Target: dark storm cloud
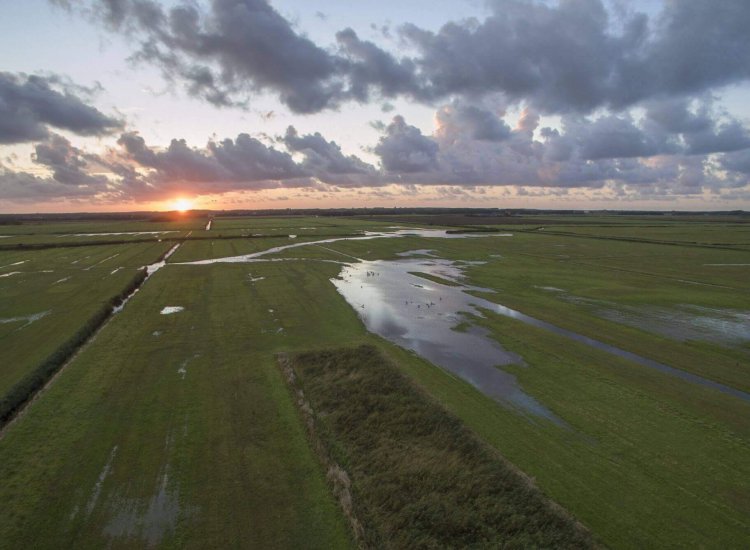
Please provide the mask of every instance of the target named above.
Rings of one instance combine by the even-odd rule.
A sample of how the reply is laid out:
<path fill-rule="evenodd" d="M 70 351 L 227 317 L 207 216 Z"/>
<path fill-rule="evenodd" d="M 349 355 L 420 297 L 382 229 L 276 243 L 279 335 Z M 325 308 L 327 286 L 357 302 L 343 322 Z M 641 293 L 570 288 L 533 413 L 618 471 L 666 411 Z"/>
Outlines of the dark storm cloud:
<path fill-rule="evenodd" d="M 52 178 L 39 177 L 27 172 L 15 171 L 0 164 L 0 201 L 27 202 L 31 203 L 50 200 L 61 200 L 92 199 L 101 190 L 86 186 L 76 186 L 61 183 Z"/>
<path fill-rule="evenodd" d="M 726 154 L 721 157 L 720 162 L 721 166 L 726 170 L 741 173 L 747 176 L 750 176 L 750 150 L 746 150 L 744 151 Z"/>
<path fill-rule="evenodd" d="M 105 115 L 95 108 L 85 103 L 75 92 L 83 90 L 66 83 L 58 77 L 26 75 L 17 75 L 0 71 L 0 144 L 16 143 L 41 140 L 49 135 L 48 127 L 67 130 L 82 135 L 99 135 L 109 133 L 123 126 L 121 122 Z"/>

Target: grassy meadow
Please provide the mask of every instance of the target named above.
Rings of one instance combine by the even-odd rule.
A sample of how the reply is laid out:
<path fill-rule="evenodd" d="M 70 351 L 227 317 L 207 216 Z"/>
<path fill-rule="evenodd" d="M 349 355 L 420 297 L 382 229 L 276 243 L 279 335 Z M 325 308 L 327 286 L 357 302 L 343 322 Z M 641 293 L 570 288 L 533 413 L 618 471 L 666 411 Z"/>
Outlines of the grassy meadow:
<path fill-rule="evenodd" d="M 434 256 L 463 263 L 466 283 L 491 290 L 476 295 L 671 366 L 750 392 L 750 347 L 747 340 L 724 338 L 750 310 L 750 251 L 728 222 L 662 221 L 656 229 L 637 219 L 563 226 L 567 234 L 533 231 L 532 225 L 496 225 L 514 236 L 455 239 L 398 238 L 335 242 L 289 249 L 273 256 L 287 261 L 180 266 L 189 261 L 253 253 L 273 247 L 401 225 L 394 221 L 320 217 L 216 218 L 209 232 L 203 220 L 179 228 L 182 244 L 163 269 L 156 272 L 18 419 L 0 432 L 0 502 L 11 503 L 0 517 L 0 548 L 180 547 L 349 548 L 364 540 L 374 547 L 601 545 L 616 548 L 745 548 L 750 540 L 750 404 L 493 313 L 464 320 L 484 327 L 504 348 L 520 355 L 526 364 L 506 367 L 526 391 L 564 421 L 561 425 L 528 416 L 489 398 L 466 382 L 371 333 L 332 284 L 344 261 L 401 259 L 398 253 L 428 248 Z M 50 312 L 33 322 L 15 321 L 0 324 L 0 389 L 9 387 L 61 343 L 138 272 L 175 243 L 157 242 L 0 252 L 0 319 Z M 365 537 L 353 530 L 339 492 L 278 365 L 279 355 L 291 357 L 325 445 L 349 478 Z M 698 317 L 720 316 L 719 328 L 701 325 L 701 337 L 661 330 L 665 310 Z M 591 538 L 570 527 L 568 516 L 581 523 Z M 630 230 L 640 241 L 610 240 Z M 143 232 L 171 226 L 142 222 Z M 184 308 L 168 315 L 160 312 L 168 306 Z M 77 233 L 95 232 L 76 223 Z M 471 485 L 471 470 L 483 482 Z"/>

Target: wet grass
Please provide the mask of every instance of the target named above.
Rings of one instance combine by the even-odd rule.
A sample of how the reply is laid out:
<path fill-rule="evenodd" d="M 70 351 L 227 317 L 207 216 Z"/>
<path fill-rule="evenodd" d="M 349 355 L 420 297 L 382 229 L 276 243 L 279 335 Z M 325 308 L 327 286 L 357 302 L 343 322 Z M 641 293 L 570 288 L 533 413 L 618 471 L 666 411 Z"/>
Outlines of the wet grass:
<path fill-rule="evenodd" d="M 302 392 L 300 405 L 313 407 L 313 436 L 321 441 L 323 450 L 343 472 L 334 466 L 328 471 L 346 480 L 344 489 L 351 494 L 352 504 L 344 500 L 348 515 L 362 527 L 361 541 L 370 548 L 466 548 L 531 547 L 586 548 L 592 545 L 589 536 L 570 519 L 549 503 L 526 478 L 480 441 L 458 420 L 420 391 L 375 346 L 362 346 L 357 348 L 295 355 L 289 363 L 296 374 L 293 390 Z"/>
<path fill-rule="evenodd" d="M 0 402 L 13 387 L 45 362 L 63 346 L 67 347 L 81 329 L 109 305 L 110 300 L 121 293 L 131 282 L 143 265 L 153 262 L 170 247 L 167 243 L 152 243 L 93 247 L 85 249 L 61 249 L 31 252 L 0 253 L 0 275 L 15 272 L 19 273 L 0 278 L 0 320 L 5 321 L 0 324 Z M 34 321 L 34 314 L 40 317 Z"/>
<path fill-rule="evenodd" d="M 0 539 L 12 547 L 108 546 L 143 547 L 155 536 L 155 545 L 199 548 L 236 546 L 304 548 L 340 548 L 350 546 L 349 533 L 325 485 L 324 476 L 310 450 L 273 356 L 274 352 L 319 341 L 336 341 L 338 327 L 324 323 L 308 328 L 304 315 L 324 318 L 326 306 L 311 298 L 328 284 L 326 277 L 310 276 L 304 266 L 292 269 L 270 264 L 262 273 L 267 279 L 253 283 L 248 278 L 248 266 L 221 266 L 199 267 L 169 266 L 156 274 L 0 441 L 0 501 L 14 503 L 12 509 L 0 518 Z M 183 306 L 186 310 L 169 316 L 158 313 L 165 306 Z M 295 300 L 307 299 L 309 304 L 299 311 Z M 340 312 L 348 312 L 348 305 L 340 304 Z"/>

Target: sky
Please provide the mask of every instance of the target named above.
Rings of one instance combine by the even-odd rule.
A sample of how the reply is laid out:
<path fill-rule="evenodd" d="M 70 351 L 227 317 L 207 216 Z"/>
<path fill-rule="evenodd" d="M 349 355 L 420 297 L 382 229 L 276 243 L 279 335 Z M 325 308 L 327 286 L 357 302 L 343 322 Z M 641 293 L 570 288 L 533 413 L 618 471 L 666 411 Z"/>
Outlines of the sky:
<path fill-rule="evenodd" d="M 309 1 L 293 0 L 0 0 L 0 213 L 174 209 L 176 204 L 213 209 L 260 208 L 407 207 L 419 206 L 585 209 L 720 210 L 750 209 L 750 3 L 745 0 L 411 0 Z"/>

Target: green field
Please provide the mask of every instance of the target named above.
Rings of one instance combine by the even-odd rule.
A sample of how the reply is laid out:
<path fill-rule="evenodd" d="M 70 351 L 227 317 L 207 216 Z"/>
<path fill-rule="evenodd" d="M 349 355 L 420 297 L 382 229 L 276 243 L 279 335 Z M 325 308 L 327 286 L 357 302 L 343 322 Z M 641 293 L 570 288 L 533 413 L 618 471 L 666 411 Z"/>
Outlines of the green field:
<path fill-rule="evenodd" d="M 277 364 L 279 353 L 300 358 L 296 367 L 333 453 L 350 478 L 372 546 L 464 546 L 473 538 L 452 538 L 464 528 L 489 533 L 478 546 L 559 546 L 562 539 L 528 539 L 522 533 L 545 533 L 528 504 L 498 489 L 511 522 L 495 530 L 491 513 L 478 521 L 469 497 L 452 493 L 461 483 L 444 482 L 443 497 L 424 491 L 432 477 L 467 481 L 466 469 L 487 472 L 501 464 L 524 473 L 536 486 L 534 510 L 553 510 L 557 504 L 588 530 L 595 543 L 616 548 L 746 548 L 750 540 L 750 403 L 488 311 L 481 317 L 466 317 L 460 328 L 476 323 L 526 364 L 503 367 L 515 375 L 521 387 L 563 421 L 560 425 L 524 414 L 490 399 L 466 382 L 366 330 L 361 318 L 331 284 L 345 261 L 405 259 L 397 254 L 426 248 L 436 257 L 462 263 L 466 283 L 494 291 L 474 294 L 570 330 L 750 393 L 750 388 L 750 284 L 750 250 L 744 250 L 746 227 L 735 220 L 650 222 L 624 218 L 588 226 L 576 218 L 541 232 L 526 224 L 496 225 L 514 236 L 447 239 L 414 237 L 346 240 L 289 249 L 269 257 L 286 261 L 177 265 L 192 261 L 260 252 L 269 248 L 384 229 L 401 222 L 318 217 L 215 218 L 211 231 L 174 222 L 181 247 L 79 353 L 44 392 L 0 436 L 0 502 L 11 503 L 0 517 L 0 547 L 198 547 L 346 548 L 359 541 L 339 504 L 336 487 Z M 0 323 L 0 390 L 9 387 L 59 346 L 136 274 L 139 267 L 154 261 L 176 242 L 154 242 L 0 252 L 0 273 L 24 272 L 0 278 L 0 319 L 50 312 L 37 320 Z M 390 425 L 381 436 L 387 442 L 424 418 L 444 418 L 451 427 L 447 441 L 471 441 L 467 453 L 449 461 L 429 439 L 368 448 L 366 435 Z M 37 224 L 12 227 L 31 240 L 61 230 Z M 130 222 L 110 226 L 138 227 L 140 231 L 171 230 L 168 223 Z M 379 384 L 371 378 L 375 363 L 394 370 L 394 379 Z M 340 352 L 365 344 L 378 361 Z M 75 223 L 77 234 L 105 229 L 98 223 Z M 409 470 L 438 460 L 441 469 Z M 405 413 L 378 418 L 378 408 Z M 185 308 L 168 316 L 160 312 L 167 306 Z M 377 384 L 378 392 L 359 392 L 367 384 Z M 355 409 L 361 418 L 352 424 L 345 421 Z M 423 279 L 440 289 L 439 276 Z M 489 499 L 490 489 L 469 494 Z"/>

